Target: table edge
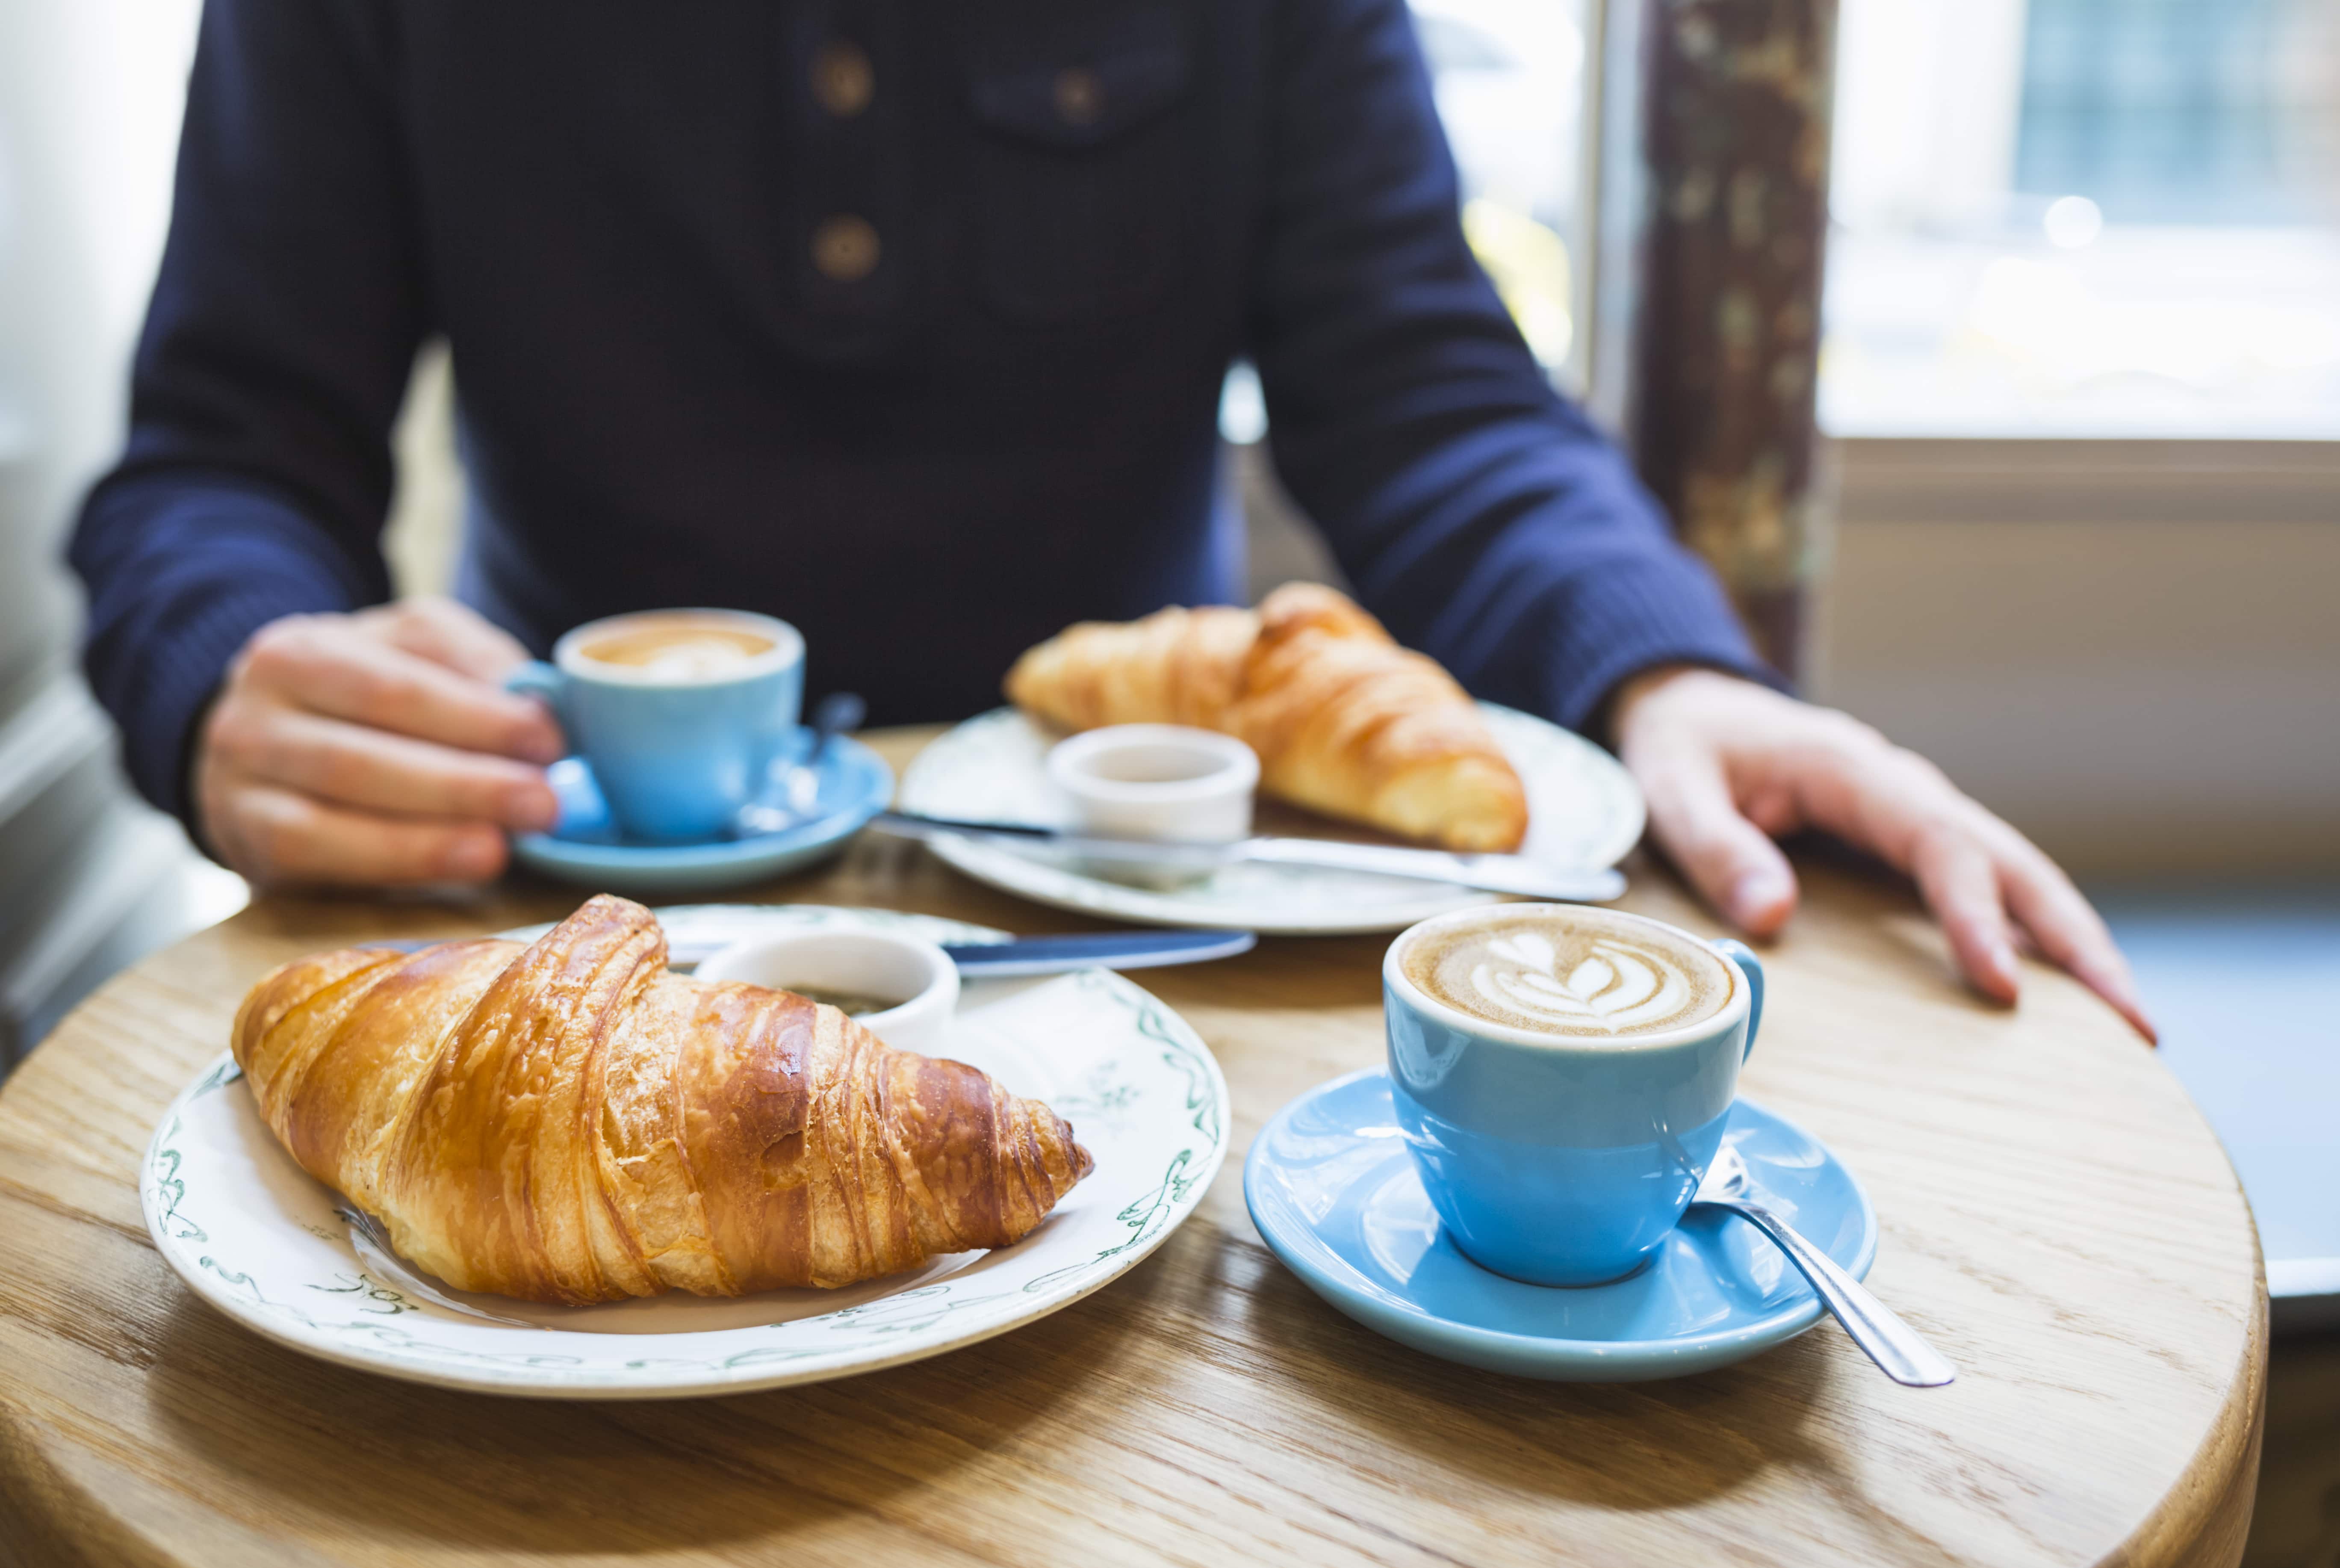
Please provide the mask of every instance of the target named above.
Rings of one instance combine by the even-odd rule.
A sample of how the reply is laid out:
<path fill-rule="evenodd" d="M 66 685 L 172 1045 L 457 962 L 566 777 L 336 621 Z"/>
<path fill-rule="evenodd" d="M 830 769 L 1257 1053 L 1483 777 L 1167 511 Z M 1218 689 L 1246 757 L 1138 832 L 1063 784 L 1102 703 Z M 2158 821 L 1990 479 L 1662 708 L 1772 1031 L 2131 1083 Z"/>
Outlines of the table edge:
<path fill-rule="evenodd" d="M 2256 1264 L 2256 1307 L 2241 1355 L 2228 1381 L 2226 1399 L 2192 1459 L 2156 1507 L 2099 1563 L 2099 1568 L 2142 1568 L 2165 1563 L 2233 1568 L 2241 1562 L 2254 1512 L 2264 1434 L 2271 1337 L 2269 1300 L 2264 1255 L 2253 1220 L 2253 1241 Z"/>

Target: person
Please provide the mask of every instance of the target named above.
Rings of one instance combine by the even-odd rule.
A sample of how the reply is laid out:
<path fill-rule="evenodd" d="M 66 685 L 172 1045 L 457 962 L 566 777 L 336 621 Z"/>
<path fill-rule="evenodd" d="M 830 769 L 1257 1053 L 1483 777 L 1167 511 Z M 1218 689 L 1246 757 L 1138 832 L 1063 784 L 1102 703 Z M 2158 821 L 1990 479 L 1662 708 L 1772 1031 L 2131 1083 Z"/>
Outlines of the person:
<path fill-rule="evenodd" d="M 1654 839 L 1730 922 L 1768 935 L 1790 918 L 1798 886 L 1774 835 L 1826 829 L 1911 873 L 1976 987 L 2011 1002 L 2020 940 L 2076 974 L 2149 1033 L 2125 964 L 2095 912 L 2047 857 L 1928 765 L 1852 719 L 1785 696 L 1619 454 L 1547 384 L 1460 234 L 1456 181 L 1403 0 L 707 0 L 679 12 L 613 0 L 207 0 L 191 79 L 170 234 L 135 362 L 126 452 L 86 501 L 70 551 L 90 597 L 85 668 L 123 729 L 132 777 L 226 864 L 263 883 L 419 884 L 491 878 L 505 864 L 504 831 L 548 825 L 554 725 L 496 680 L 571 624 L 627 609 L 703 602 L 780 614 L 807 633 L 812 687 L 861 691 L 878 723 L 957 718 L 989 705 L 1014 655 L 1067 623 L 1233 596 L 1241 547 L 1218 466 L 1215 409 L 1227 364 L 1247 355 L 1264 385 L 1275 464 L 1373 611 L 1475 691 L 1609 739 L 1647 793 Z M 392 603 L 378 541 L 392 480 L 387 436 L 419 343 L 437 332 L 452 345 L 471 506 L 457 600 Z"/>

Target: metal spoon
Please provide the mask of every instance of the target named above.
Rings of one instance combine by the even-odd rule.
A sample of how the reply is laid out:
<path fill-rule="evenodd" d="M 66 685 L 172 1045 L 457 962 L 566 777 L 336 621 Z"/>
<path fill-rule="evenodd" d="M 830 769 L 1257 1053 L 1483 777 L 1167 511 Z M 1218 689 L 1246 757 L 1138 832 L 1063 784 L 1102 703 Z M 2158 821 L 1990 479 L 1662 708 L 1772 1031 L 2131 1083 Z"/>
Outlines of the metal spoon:
<path fill-rule="evenodd" d="M 1956 1368 L 1872 1294 L 1826 1255 L 1755 1198 L 1746 1163 L 1735 1146 L 1722 1146 L 1693 1196 L 1693 1206 L 1704 1205 L 1730 1210 L 1757 1226 L 1788 1255 L 1857 1345 L 1896 1382 L 1910 1386 L 1940 1386 L 1955 1380 Z"/>
<path fill-rule="evenodd" d="M 866 716 L 866 702 L 852 692 L 834 692 L 824 698 L 816 707 L 811 719 L 812 740 L 804 757 L 782 769 L 776 786 L 741 808 L 735 818 L 736 832 L 743 837 L 783 831 L 811 817 L 818 805 L 819 780 L 818 766 L 834 735 L 858 728 Z"/>
<path fill-rule="evenodd" d="M 819 782 L 818 766 L 834 735 L 860 728 L 867 715 L 866 702 L 856 693 L 843 691 L 829 693 L 816 707 L 812 721 L 813 741 L 805 758 L 788 770 L 787 789 L 791 807 L 808 815 L 817 805 Z"/>

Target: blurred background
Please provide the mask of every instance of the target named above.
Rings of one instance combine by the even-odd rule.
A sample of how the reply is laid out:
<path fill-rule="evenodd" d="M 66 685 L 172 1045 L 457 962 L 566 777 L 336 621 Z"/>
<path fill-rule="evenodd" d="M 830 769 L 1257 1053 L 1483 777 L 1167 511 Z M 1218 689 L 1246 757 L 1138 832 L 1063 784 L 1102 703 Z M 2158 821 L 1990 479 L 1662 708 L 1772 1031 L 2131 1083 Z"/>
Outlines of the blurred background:
<path fill-rule="evenodd" d="M 2340 1207 L 2317 1178 L 2340 1122 L 2340 0 L 1846 0 L 1812 5 L 1822 87 L 1832 19 L 1835 84 L 1812 109 L 1829 146 L 1815 463 L 1773 522 L 1786 578 L 1732 577 L 1747 605 L 1790 593 L 1789 647 L 1807 689 L 1919 749 L 2074 868 L 2115 921 L 2166 1032 L 2166 1056 L 2226 1139 L 2258 1212 L 2281 1327 L 2251 1564 L 2340 1564 L 2340 1349 L 2318 1329 L 2340 1300 Z M 78 495 L 120 439 L 125 366 L 168 217 L 170 169 L 198 0 L 0 0 L 0 1071 L 114 968 L 240 906 L 247 894 L 118 781 L 107 727 L 72 672 L 76 606 L 57 558 Z M 1666 217 L 1628 152 L 1654 45 L 1632 0 L 1415 0 L 1418 25 L 1462 177 L 1465 230 L 1542 362 L 1611 423 L 1631 424 L 1637 394 L 1631 339 Z M 447 355 L 424 353 L 398 432 L 401 480 L 387 545 L 403 590 L 445 584 L 463 511 Z M 1275 486 L 1257 381 L 1235 366 L 1221 409 L 1230 476 L 1250 517 L 1254 585 L 1339 574 Z"/>

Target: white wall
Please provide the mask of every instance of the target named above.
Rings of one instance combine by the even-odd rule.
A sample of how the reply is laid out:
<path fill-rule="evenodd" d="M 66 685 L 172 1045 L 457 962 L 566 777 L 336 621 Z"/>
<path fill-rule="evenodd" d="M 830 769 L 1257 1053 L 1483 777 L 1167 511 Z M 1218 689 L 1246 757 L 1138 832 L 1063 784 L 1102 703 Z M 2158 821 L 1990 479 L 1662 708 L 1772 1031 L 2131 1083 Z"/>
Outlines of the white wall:
<path fill-rule="evenodd" d="M 55 559 L 78 493 L 117 448 L 125 405 L 124 373 L 167 223 L 171 172 L 199 0 L 0 0 L 0 694 L 32 664 L 53 655 L 69 635 L 69 602 Z"/>
<path fill-rule="evenodd" d="M 1843 0 L 1839 11 L 1838 74 L 1832 147 L 1831 206 L 1837 221 L 1860 230 L 1957 226 L 1998 218 L 2012 176 L 2021 84 L 2026 0 Z"/>
<path fill-rule="evenodd" d="M 1842 442 L 1843 501 L 1814 690 L 1938 759 L 1963 784 L 2084 874 L 2340 872 L 2340 445 L 2327 443 L 1987 443 Z"/>

